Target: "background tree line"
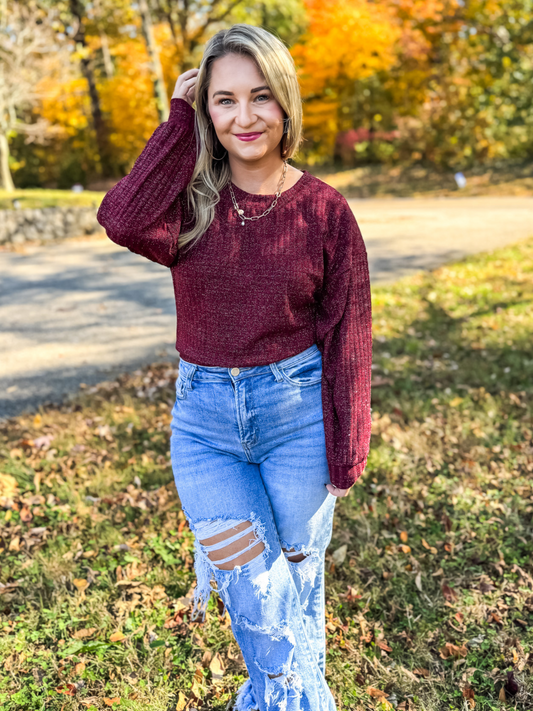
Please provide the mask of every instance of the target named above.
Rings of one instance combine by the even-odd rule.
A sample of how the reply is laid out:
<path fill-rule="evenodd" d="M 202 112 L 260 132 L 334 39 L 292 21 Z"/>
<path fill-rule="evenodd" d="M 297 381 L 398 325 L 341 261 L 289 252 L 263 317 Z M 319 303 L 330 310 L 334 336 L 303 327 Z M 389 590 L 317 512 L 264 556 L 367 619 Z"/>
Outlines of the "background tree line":
<path fill-rule="evenodd" d="M 266 0 L 249 5 L 243 0 L 0 0 L 0 187 L 69 187 L 76 182 L 101 186 L 127 173 L 156 126 L 168 116 L 169 101 L 177 75 L 199 62 L 205 42 L 215 32 L 238 21 L 261 25 L 277 34 L 289 46 L 299 69 L 305 112 L 305 142 L 300 155 L 300 163 L 350 166 L 370 162 L 422 162 L 452 170 L 496 159 L 531 158 L 533 151 L 533 0 Z"/>

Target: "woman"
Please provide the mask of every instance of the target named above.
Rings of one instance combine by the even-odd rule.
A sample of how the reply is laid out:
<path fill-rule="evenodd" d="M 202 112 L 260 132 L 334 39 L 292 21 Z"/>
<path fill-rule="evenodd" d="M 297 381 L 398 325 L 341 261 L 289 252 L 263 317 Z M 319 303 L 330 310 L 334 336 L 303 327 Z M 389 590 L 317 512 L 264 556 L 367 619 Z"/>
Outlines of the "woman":
<path fill-rule="evenodd" d="M 332 711 L 336 705 L 325 680 L 324 557 L 331 535 L 335 499 L 346 494 L 365 468 L 370 435 L 371 316 L 367 257 L 360 231 L 345 198 L 317 178 L 288 164 L 301 142 L 301 103 L 294 64 L 284 44 L 264 29 L 240 24 L 216 34 L 207 45 L 200 68 L 184 72 L 175 83 L 169 119 L 157 128 L 130 172 L 104 198 L 97 217 L 113 241 L 171 269 L 177 309 L 177 348 L 180 358 L 171 428 L 171 459 L 177 489 L 196 542 L 195 612 L 205 613 L 213 581 L 227 609 L 250 676 L 237 695 L 235 709 Z"/>

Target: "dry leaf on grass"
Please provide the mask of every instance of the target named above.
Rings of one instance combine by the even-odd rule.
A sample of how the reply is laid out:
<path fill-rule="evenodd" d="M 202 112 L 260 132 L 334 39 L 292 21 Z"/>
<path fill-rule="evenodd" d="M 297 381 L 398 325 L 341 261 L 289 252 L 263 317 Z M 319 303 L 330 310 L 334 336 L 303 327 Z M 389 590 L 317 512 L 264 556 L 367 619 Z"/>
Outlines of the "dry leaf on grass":
<path fill-rule="evenodd" d="M 82 629 L 77 631 L 73 633 L 72 637 L 76 639 L 84 639 L 84 638 L 92 636 L 97 630 L 97 628 L 90 628 L 88 629 Z"/>
<path fill-rule="evenodd" d="M 458 658 L 462 658 L 467 657 L 468 651 L 465 645 L 460 646 L 460 647 L 449 642 L 447 642 L 443 647 L 439 649 L 439 654 L 442 659 L 447 659 L 451 657 L 458 659 Z"/>
<path fill-rule="evenodd" d="M 341 546 L 333 552 L 332 556 L 332 560 L 336 567 L 342 565 L 346 557 L 347 551 L 348 548 L 346 544 Z"/>
<path fill-rule="evenodd" d="M 119 642 L 125 639 L 126 637 L 121 631 L 117 631 L 110 636 L 109 639 L 112 642 Z"/>
<path fill-rule="evenodd" d="M 450 602 L 456 602 L 457 600 L 457 592 L 445 583 L 443 583 L 442 588 L 442 592 L 446 600 Z"/>
<path fill-rule="evenodd" d="M 373 698 L 384 699 L 389 695 L 380 690 L 370 686 L 366 688 L 366 693 Z"/>
<path fill-rule="evenodd" d="M 79 592 L 82 592 L 86 590 L 86 589 L 89 585 L 88 581 L 85 579 L 73 579 L 73 584 Z"/>
<path fill-rule="evenodd" d="M 219 680 L 223 678 L 224 674 L 224 667 L 219 653 L 216 653 L 209 664 L 209 668 L 211 672 L 213 680 Z"/>

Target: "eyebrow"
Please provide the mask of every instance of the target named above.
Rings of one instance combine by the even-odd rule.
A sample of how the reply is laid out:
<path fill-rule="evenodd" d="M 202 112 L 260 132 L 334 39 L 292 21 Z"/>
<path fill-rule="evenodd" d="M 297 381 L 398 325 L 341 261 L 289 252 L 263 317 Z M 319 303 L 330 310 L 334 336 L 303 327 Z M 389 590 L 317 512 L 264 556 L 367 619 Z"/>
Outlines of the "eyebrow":
<path fill-rule="evenodd" d="M 233 92 L 220 90 L 221 91 L 218 91 L 213 94 L 213 98 L 217 95 L 231 96 L 235 96 Z M 269 86 L 264 85 L 253 89 L 249 92 L 252 94 L 261 91 L 266 90 L 270 90 Z"/>

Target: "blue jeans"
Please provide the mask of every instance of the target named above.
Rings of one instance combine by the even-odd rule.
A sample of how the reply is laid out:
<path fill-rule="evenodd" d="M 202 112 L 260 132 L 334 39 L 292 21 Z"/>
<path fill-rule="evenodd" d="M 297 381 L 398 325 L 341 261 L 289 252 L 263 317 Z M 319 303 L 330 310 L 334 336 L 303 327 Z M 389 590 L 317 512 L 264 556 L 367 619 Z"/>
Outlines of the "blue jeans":
<path fill-rule="evenodd" d="M 330 482 L 326 457 L 321 391 L 322 357 L 316 343 L 300 353 L 268 365 L 238 368 L 200 366 L 180 359 L 171 427 L 171 458 L 175 481 L 185 515 L 195 536 L 195 566 L 197 578 L 193 614 L 205 614 L 213 582 L 229 613 L 235 638 L 241 649 L 250 676 L 239 692 L 235 708 L 241 711 L 335 711 L 335 702 L 325 680 L 325 620 L 324 555 L 331 538 L 335 499 L 324 486 Z"/>

